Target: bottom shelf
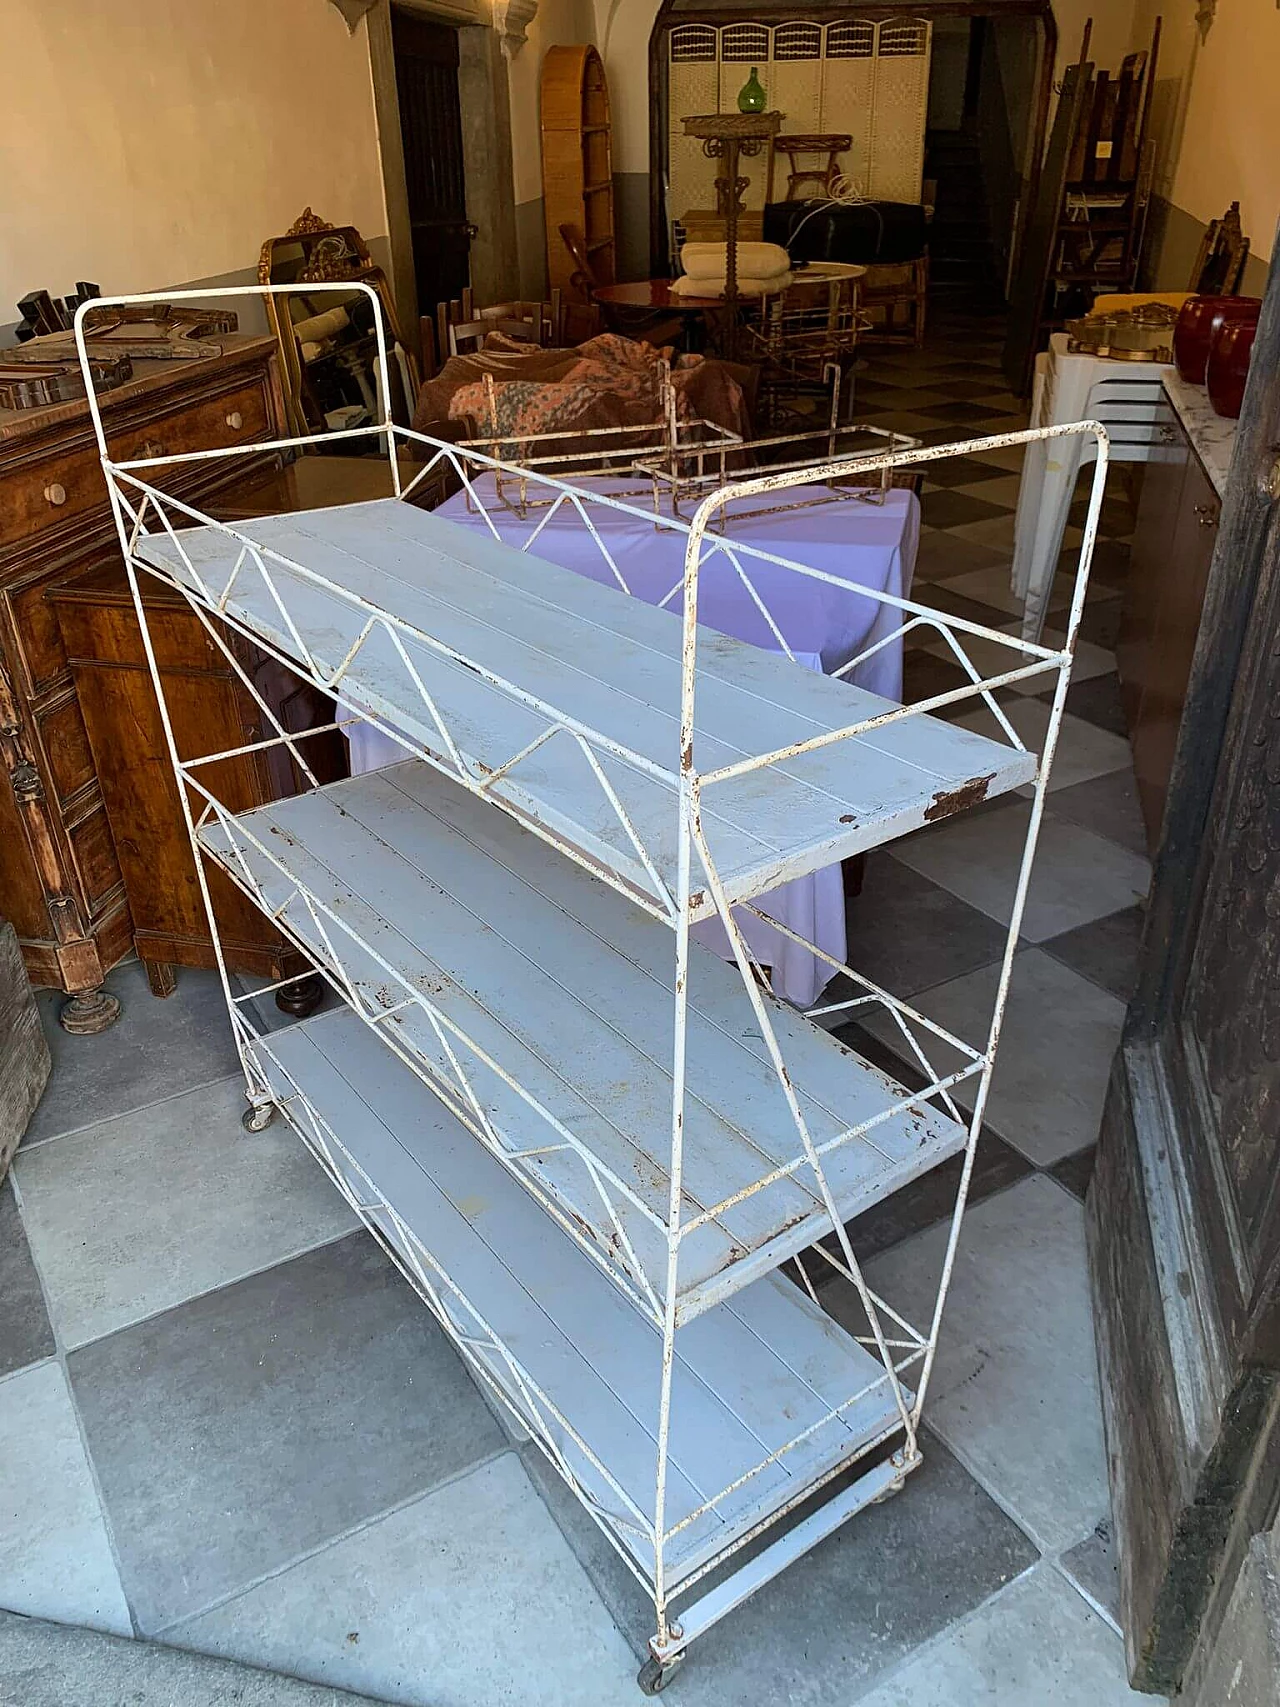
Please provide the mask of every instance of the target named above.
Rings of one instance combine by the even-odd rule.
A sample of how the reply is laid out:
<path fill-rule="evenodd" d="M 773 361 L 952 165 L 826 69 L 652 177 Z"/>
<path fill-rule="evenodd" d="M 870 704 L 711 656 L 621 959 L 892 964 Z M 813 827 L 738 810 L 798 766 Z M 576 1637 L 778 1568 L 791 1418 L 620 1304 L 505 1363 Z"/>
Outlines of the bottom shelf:
<path fill-rule="evenodd" d="M 648 1582 L 654 1574 L 653 1522 L 662 1340 L 660 1334 L 506 1171 L 359 1019 L 344 1009 L 257 1039 L 250 1049 L 291 1123 L 348 1186 L 366 1221 L 378 1231 L 455 1339 L 567 1473 L 604 1527 Z M 756 1282 L 679 1331 L 676 1339 L 664 1554 L 667 1592 L 801 1500 L 808 1491 L 895 1431 L 900 1419 L 882 1364 L 787 1281 L 775 1274 Z"/>

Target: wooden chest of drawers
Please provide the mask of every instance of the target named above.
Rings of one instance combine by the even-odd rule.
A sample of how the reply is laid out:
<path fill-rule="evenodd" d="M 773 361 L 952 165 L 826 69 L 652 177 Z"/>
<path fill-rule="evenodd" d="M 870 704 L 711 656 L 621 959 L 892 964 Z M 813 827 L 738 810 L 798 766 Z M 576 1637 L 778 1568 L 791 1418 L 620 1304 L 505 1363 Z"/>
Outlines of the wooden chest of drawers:
<path fill-rule="evenodd" d="M 50 588 L 119 549 L 86 403 L 82 401 L 22 412 L 0 411 L 0 690 L 0 912 L 14 923 L 32 983 L 63 989 L 73 997 L 60 1016 L 69 1031 L 96 1031 L 111 1023 L 119 1006 L 99 989 L 106 971 L 133 947 L 129 907 L 95 766 L 55 610 L 46 597 Z M 284 406 L 276 372 L 274 340 L 237 334 L 222 339 L 219 357 L 136 363 L 134 380 L 103 398 L 103 416 L 111 451 L 118 457 L 158 455 L 265 440 L 283 433 Z M 181 466 L 161 474 L 155 483 L 199 501 L 245 478 L 256 461 L 249 457 Z"/>

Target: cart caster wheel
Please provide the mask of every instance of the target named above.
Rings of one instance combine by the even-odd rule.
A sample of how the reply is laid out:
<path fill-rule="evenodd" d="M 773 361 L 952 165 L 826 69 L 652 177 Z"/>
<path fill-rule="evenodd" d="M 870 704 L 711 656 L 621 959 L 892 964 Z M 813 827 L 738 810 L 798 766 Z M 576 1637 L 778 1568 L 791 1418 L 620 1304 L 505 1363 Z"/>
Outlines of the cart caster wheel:
<path fill-rule="evenodd" d="M 680 1652 L 664 1662 L 652 1657 L 646 1660 L 640 1669 L 637 1678 L 638 1685 L 643 1693 L 649 1696 L 656 1695 L 663 1690 L 684 1662 L 685 1656 L 684 1652 Z"/>
<path fill-rule="evenodd" d="M 241 1124 L 248 1133 L 258 1133 L 266 1129 L 275 1116 L 275 1104 L 268 1103 L 261 1105 L 252 1105 L 242 1114 Z"/>
<path fill-rule="evenodd" d="M 279 1010 L 298 1019 L 306 1019 L 321 1006 L 325 992 L 324 980 L 317 974 L 300 977 L 292 983 L 282 986 L 275 994 L 275 1004 Z"/>
<path fill-rule="evenodd" d="M 898 1495 L 905 1485 L 904 1480 L 898 1480 L 887 1487 L 869 1503 L 873 1505 L 884 1503 Z"/>

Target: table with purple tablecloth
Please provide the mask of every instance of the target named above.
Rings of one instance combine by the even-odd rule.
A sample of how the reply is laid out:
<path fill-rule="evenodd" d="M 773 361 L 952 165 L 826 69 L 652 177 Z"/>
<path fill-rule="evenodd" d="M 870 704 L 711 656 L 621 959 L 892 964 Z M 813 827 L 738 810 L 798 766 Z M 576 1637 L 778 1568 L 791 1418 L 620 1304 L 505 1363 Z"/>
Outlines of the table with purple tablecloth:
<path fill-rule="evenodd" d="M 909 594 L 919 532 L 919 504 L 911 492 L 894 488 L 880 504 L 846 498 L 768 513 L 777 497 L 753 498 L 730 505 L 726 542 L 767 552 L 856 584 L 837 586 L 747 554 L 736 559 L 798 664 L 832 673 L 901 626 L 901 612 L 855 591 L 855 586 L 902 597 Z M 619 575 L 632 595 L 681 615 L 685 534 L 657 527 L 650 518 L 592 504 L 587 511 L 619 574 L 615 574 L 577 511 L 567 504 L 548 521 L 545 508 L 530 508 L 524 518 L 496 500 L 491 483 L 481 479 L 475 489 L 503 540 L 520 548 L 540 528 L 530 553 L 606 585 L 619 586 Z M 840 961 L 846 958 L 844 892 L 838 864 L 780 886 L 758 901 L 763 910 Z M 710 534 L 699 574 L 699 623 L 768 649 L 782 649 L 773 628 L 733 565 Z M 829 966 L 749 913 L 738 913 L 743 932 L 760 961 L 771 966 L 774 990 L 799 1006 L 812 1004 L 832 973 Z M 902 699 L 902 644 L 896 637 L 850 672 L 850 680 L 891 700 Z M 353 773 L 403 759 L 404 747 L 369 725 L 354 723 L 348 727 Z M 435 512 L 450 521 L 489 532 L 488 520 L 460 493 Z M 699 939 L 727 955 L 728 941 L 718 920 L 695 926 Z M 593 479 L 577 483 L 599 494 L 635 489 L 633 480 Z M 820 488 L 799 488 L 786 495 L 789 500 L 831 496 Z"/>

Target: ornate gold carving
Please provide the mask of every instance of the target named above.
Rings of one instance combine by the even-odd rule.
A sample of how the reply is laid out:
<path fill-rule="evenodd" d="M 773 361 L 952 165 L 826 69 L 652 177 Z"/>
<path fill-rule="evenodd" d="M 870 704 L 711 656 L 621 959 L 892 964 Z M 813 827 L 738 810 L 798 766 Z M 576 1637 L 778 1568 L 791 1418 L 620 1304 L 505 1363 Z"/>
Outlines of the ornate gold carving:
<path fill-rule="evenodd" d="M 285 232 L 286 237 L 309 235 L 334 230 L 332 224 L 319 218 L 308 204 L 303 212 Z"/>

